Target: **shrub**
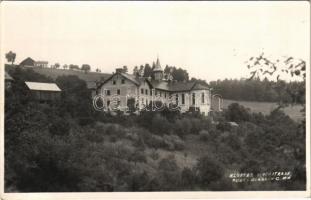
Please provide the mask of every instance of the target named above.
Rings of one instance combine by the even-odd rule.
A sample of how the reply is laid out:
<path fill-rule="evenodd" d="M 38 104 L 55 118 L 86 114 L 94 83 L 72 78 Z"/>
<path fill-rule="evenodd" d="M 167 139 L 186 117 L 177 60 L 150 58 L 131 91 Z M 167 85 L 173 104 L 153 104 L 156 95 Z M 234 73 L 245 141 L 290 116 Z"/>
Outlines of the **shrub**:
<path fill-rule="evenodd" d="M 197 171 L 197 176 L 199 180 L 200 185 L 204 187 L 205 187 L 214 182 L 222 178 L 224 173 L 224 169 L 221 163 L 216 160 L 215 158 L 208 156 L 204 156 L 200 158 L 199 159 L 196 167 Z"/>
<path fill-rule="evenodd" d="M 158 160 L 159 156 L 159 155 L 156 151 L 152 151 L 150 155 L 150 157 L 154 160 Z"/>
<path fill-rule="evenodd" d="M 139 151 L 136 151 L 130 156 L 129 161 L 131 161 L 135 163 L 135 166 L 137 162 L 142 162 L 146 163 L 147 160 L 145 154 L 143 152 Z"/>
<path fill-rule="evenodd" d="M 160 114 L 156 114 L 152 120 L 151 125 L 151 130 L 152 132 L 157 134 L 162 135 L 166 133 L 170 133 L 169 132 L 171 128 L 171 126 L 170 124 L 165 117 L 161 116 Z"/>
<path fill-rule="evenodd" d="M 150 147 L 153 148 L 157 149 L 160 148 L 164 148 L 164 149 L 169 147 L 169 146 L 164 140 L 161 136 L 155 135 L 153 135 L 148 132 L 144 133 L 146 134 L 141 134 L 140 137 L 142 137 L 145 144 Z"/>
<path fill-rule="evenodd" d="M 249 112 L 245 107 L 240 105 L 237 103 L 233 103 L 228 106 L 228 110 L 225 111 L 225 116 L 227 120 L 232 121 L 238 122 L 245 121 L 249 121 L 251 117 Z"/>
<path fill-rule="evenodd" d="M 187 118 L 182 118 L 184 119 L 179 119 L 175 121 L 174 128 L 175 126 L 174 130 L 175 134 L 176 134 L 181 137 L 183 137 L 187 134 L 190 134 L 191 133 L 192 125 L 189 119 Z"/>
<path fill-rule="evenodd" d="M 195 174 L 192 170 L 188 168 L 184 168 L 181 173 L 181 184 L 184 190 L 192 190 L 196 182 L 196 178 Z"/>
<path fill-rule="evenodd" d="M 176 164 L 175 157 L 171 155 L 172 156 L 169 156 L 165 158 L 162 159 L 159 163 L 159 170 L 170 171 L 177 171 L 178 169 L 177 162 Z"/>
<path fill-rule="evenodd" d="M 104 141 L 104 138 L 102 134 L 98 134 L 96 131 L 92 130 L 90 131 L 86 131 L 85 136 L 88 141 L 93 142 L 100 143 Z"/>
<path fill-rule="evenodd" d="M 181 138 L 176 135 L 164 135 L 163 137 L 164 141 L 168 144 L 169 150 L 183 150 L 185 147 L 184 141 L 180 139 Z"/>
<path fill-rule="evenodd" d="M 199 133 L 199 135 L 200 139 L 204 141 L 208 141 L 210 137 L 210 135 L 208 131 L 206 130 L 201 130 Z"/>
<path fill-rule="evenodd" d="M 52 120 L 52 123 L 49 128 L 49 132 L 54 135 L 68 135 L 70 128 L 70 127 L 69 123 L 65 120 L 61 118 L 57 118 L 57 119 Z"/>

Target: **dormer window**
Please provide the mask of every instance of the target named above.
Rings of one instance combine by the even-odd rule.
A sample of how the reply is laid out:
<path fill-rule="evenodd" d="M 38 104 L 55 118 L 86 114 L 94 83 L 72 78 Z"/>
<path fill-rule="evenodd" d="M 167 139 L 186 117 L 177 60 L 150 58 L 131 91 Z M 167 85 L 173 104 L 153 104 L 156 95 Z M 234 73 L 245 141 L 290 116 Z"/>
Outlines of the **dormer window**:
<path fill-rule="evenodd" d="M 116 85 L 116 80 L 113 80 L 113 85 Z"/>
<path fill-rule="evenodd" d="M 125 84 L 125 79 L 122 79 L 121 82 L 121 84 Z"/>

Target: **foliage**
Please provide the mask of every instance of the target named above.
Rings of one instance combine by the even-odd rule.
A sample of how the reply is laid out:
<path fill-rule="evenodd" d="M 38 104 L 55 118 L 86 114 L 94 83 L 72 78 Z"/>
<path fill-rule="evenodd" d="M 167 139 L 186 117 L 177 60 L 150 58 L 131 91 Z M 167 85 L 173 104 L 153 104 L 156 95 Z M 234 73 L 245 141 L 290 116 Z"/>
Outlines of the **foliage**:
<path fill-rule="evenodd" d="M 90 65 L 88 64 L 84 64 L 81 66 L 81 70 L 85 72 L 86 73 L 90 71 L 91 69 Z"/>
<path fill-rule="evenodd" d="M 43 105 L 34 103 L 28 94 L 24 84 L 24 80 L 47 82 L 51 80 L 30 70 L 17 68 L 9 71 L 10 75 L 15 79 L 11 91 L 6 91 L 5 102 L 5 190 L 11 192 L 71 192 L 120 191 L 148 191 L 223 190 L 304 190 L 306 185 L 305 146 L 305 121 L 298 123 L 294 121 L 277 108 L 268 115 L 252 113 L 238 104 L 233 104 L 225 111 L 214 116 L 214 122 L 207 117 L 189 113 L 183 114 L 166 110 L 155 112 L 144 112 L 137 116 L 133 115 L 126 116 L 118 115 L 114 116 L 103 113 L 94 113 L 85 82 L 74 76 L 67 76 L 59 77 L 56 81 L 62 91 L 61 101 L 50 105 Z M 251 183 L 245 184 L 232 184 L 227 174 L 232 171 L 242 172 L 265 172 L 270 171 L 290 171 L 294 174 L 290 182 L 266 182 L 262 184 Z M 199 158 L 194 162 L 183 166 L 184 157 L 179 155 L 188 155 L 184 158 Z M 232 128 L 228 121 L 238 121 L 238 127 Z M 86 123 L 80 120 L 86 118 Z"/>
<path fill-rule="evenodd" d="M 210 87 L 213 88 L 213 94 L 219 94 L 225 99 L 248 101 L 271 102 L 284 102 L 291 103 L 295 104 L 304 102 L 305 83 L 297 81 L 286 82 L 282 80 L 276 81 L 278 82 L 270 81 L 266 78 L 262 80 L 258 78 L 254 78 L 249 80 L 241 79 L 240 80 L 234 79 L 229 79 L 214 81 L 210 81 Z"/>
<path fill-rule="evenodd" d="M 14 61 L 15 62 L 16 55 L 17 54 L 11 51 L 9 51 L 9 52 L 5 54 L 5 56 L 8 62 L 10 62 L 13 66 Z"/>

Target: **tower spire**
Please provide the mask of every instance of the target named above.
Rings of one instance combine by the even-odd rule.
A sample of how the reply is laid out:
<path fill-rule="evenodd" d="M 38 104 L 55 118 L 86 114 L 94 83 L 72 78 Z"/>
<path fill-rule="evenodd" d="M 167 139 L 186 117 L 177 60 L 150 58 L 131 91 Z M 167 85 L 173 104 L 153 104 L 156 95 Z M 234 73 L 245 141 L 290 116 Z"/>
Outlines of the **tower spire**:
<path fill-rule="evenodd" d="M 162 80 L 163 78 L 163 71 L 160 64 L 159 57 L 157 54 L 157 58 L 155 66 L 153 70 L 154 78 L 156 80 Z"/>

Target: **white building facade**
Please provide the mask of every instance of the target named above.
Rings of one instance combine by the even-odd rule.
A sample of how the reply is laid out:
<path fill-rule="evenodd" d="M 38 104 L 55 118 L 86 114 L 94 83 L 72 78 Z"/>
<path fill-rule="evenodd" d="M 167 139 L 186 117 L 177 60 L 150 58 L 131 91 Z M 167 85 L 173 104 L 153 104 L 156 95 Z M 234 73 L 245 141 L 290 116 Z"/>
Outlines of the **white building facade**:
<path fill-rule="evenodd" d="M 107 110 L 118 109 L 126 112 L 128 109 L 128 103 L 129 99 L 135 99 L 135 105 L 138 110 L 148 109 L 151 110 L 161 109 L 161 106 L 157 105 L 147 108 L 147 106 L 154 105 L 154 102 L 162 102 L 164 106 L 168 106 L 172 109 L 178 109 L 183 113 L 189 111 L 197 111 L 204 115 L 208 115 L 211 108 L 211 94 L 210 90 L 207 86 L 194 82 L 179 82 L 163 80 L 163 71 L 160 65 L 159 59 L 157 59 L 156 65 L 153 71 L 153 78 L 149 77 L 141 77 L 125 73 L 121 69 L 117 69 L 115 73 L 98 86 L 97 93 L 102 97 L 103 105 Z"/>

